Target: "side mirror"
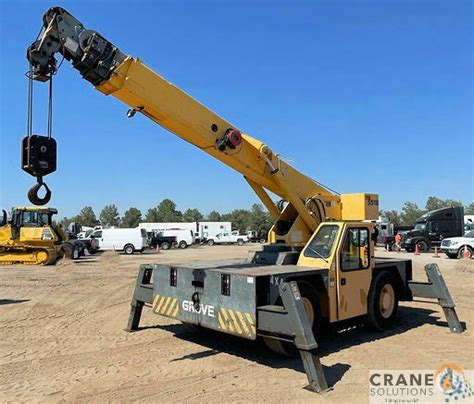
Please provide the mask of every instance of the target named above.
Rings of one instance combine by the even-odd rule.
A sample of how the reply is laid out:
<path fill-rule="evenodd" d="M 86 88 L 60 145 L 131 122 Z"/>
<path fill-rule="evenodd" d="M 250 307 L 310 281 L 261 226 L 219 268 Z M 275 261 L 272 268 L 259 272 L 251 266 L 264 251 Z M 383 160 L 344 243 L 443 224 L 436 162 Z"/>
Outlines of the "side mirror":
<path fill-rule="evenodd" d="M 377 234 L 373 232 L 371 234 L 371 241 L 372 241 L 376 242 L 377 240 Z"/>

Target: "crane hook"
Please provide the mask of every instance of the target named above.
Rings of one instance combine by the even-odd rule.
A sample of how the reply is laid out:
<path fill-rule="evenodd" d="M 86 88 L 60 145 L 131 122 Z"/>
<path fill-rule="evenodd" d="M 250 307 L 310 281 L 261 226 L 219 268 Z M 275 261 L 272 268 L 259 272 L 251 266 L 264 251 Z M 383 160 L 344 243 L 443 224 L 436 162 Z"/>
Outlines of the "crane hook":
<path fill-rule="evenodd" d="M 30 188 L 27 195 L 30 202 L 35 205 L 44 205 L 48 203 L 50 201 L 52 193 L 47 184 L 43 182 L 43 178 L 39 175 L 37 178 L 37 184 Z M 42 186 L 45 190 L 46 191 L 45 196 L 41 198 L 38 194 L 38 193 Z"/>

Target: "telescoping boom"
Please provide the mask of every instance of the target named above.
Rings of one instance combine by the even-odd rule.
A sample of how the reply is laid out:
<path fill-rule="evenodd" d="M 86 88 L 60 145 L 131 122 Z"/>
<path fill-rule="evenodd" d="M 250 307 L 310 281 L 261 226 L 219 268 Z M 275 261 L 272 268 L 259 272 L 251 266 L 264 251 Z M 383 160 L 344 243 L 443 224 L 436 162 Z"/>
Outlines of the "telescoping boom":
<path fill-rule="evenodd" d="M 378 196 L 374 194 L 352 194 L 338 195 L 295 169 L 263 143 L 247 135 L 148 68 L 138 59 L 128 56 L 95 31 L 88 30 L 64 9 L 56 7 L 47 11 L 43 19 L 43 29 L 38 38 L 28 49 L 30 88 L 34 80 L 49 82 L 52 92 L 52 79 L 57 70 L 56 53 L 61 54 L 100 92 L 117 98 L 129 106 L 128 116 L 140 113 L 242 174 L 273 216 L 275 223 L 269 233 L 269 244 L 251 255 L 245 264 L 223 263 L 212 265 L 196 262 L 189 266 L 161 265 L 144 265 L 140 267 L 132 299 L 127 331 L 138 330 L 143 307 L 150 306 L 156 314 L 235 336 L 254 340 L 261 337 L 269 348 L 284 355 L 300 354 L 308 381 L 308 389 L 318 392 L 329 390 L 318 354 L 317 334 L 323 325 L 350 321 L 363 323 L 377 331 L 388 330 L 395 323 L 399 301 L 412 301 L 414 297 L 423 297 L 441 305 L 451 331 L 460 334 L 464 329 L 457 316 L 454 304 L 437 264 L 430 264 L 425 267 L 428 282 L 412 281 L 412 262 L 408 259 L 375 258 L 374 225 L 371 221 L 378 219 Z M 56 145 L 50 129 L 47 137 L 33 135 L 30 118 L 28 135 L 23 141 L 23 169 L 37 178 L 39 183 L 28 194 L 34 202 L 43 203 L 50 197 L 39 198 L 36 191 L 44 185 L 43 177 L 56 169 Z M 277 206 L 266 192 L 275 194 L 289 203 Z"/>
<path fill-rule="evenodd" d="M 295 169 L 259 140 L 249 136 L 150 69 L 140 60 L 124 53 L 96 31 L 88 30 L 77 19 L 60 7 L 54 7 L 47 11 L 43 19 L 43 29 L 38 38 L 27 50 L 27 57 L 31 66 L 30 79 L 40 81 L 50 81 L 57 70 L 56 54 L 62 55 L 88 81 L 104 94 L 114 96 L 129 106 L 128 116 L 132 116 L 139 112 L 173 133 L 242 174 L 275 219 L 275 224 L 269 233 L 269 242 L 303 246 L 323 220 L 374 220 L 378 218 L 378 196 L 371 194 L 360 194 L 338 195 Z M 269 196 L 267 190 L 289 202 L 279 210 Z"/>

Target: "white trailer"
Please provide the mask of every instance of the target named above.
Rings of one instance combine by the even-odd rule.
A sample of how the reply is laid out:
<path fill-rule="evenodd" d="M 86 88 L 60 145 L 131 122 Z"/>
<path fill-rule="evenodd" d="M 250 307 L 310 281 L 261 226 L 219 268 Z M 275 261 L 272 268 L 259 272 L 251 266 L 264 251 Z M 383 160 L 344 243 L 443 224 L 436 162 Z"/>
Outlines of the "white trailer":
<path fill-rule="evenodd" d="M 198 235 L 195 237 L 204 240 L 214 238 L 217 234 L 226 233 L 230 233 L 232 230 L 232 226 L 231 222 L 198 222 Z"/>
<path fill-rule="evenodd" d="M 157 232 L 174 230 L 191 230 L 192 232 L 193 242 L 205 241 L 210 238 L 214 238 L 218 234 L 232 232 L 232 226 L 231 222 L 158 222 L 144 223 L 139 223 L 139 228 L 144 228 L 148 232 Z"/>
<path fill-rule="evenodd" d="M 144 228 L 148 232 L 156 231 L 173 230 L 192 230 L 193 234 L 197 232 L 198 228 L 198 222 L 146 222 L 144 223 L 139 223 L 139 228 Z"/>

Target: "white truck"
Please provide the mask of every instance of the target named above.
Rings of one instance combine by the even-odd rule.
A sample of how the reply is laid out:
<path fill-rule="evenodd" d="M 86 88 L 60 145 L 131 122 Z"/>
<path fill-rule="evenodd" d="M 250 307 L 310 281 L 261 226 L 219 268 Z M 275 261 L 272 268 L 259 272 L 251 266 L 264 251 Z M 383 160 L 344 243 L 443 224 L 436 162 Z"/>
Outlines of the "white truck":
<path fill-rule="evenodd" d="M 441 251 L 445 253 L 449 258 L 463 258 L 465 250 L 467 253 L 467 257 L 472 259 L 474 252 L 474 230 L 470 230 L 461 237 L 454 237 L 443 239 L 441 243 Z"/>
<path fill-rule="evenodd" d="M 161 235 L 166 237 L 171 236 L 175 236 L 177 241 L 175 245 L 181 248 L 185 248 L 195 243 L 196 239 L 195 237 L 196 231 L 198 224 L 197 222 L 146 222 L 142 223 L 138 223 L 140 228 L 144 228 L 147 232 L 160 233 Z"/>
<path fill-rule="evenodd" d="M 92 232 L 89 237 L 98 240 L 98 249 L 101 251 L 113 250 L 118 251 L 122 251 L 129 255 L 133 254 L 135 251 L 142 252 L 147 246 L 147 234 L 145 229 L 137 228 L 117 228 L 112 229 L 99 229 Z"/>
<path fill-rule="evenodd" d="M 161 236 L 168 237 L 176 237 L 176 246 L 182 249 L 186 248 L 191 245 L 195 243 L 194 231 L 187 229 L 158 229 L 153 231 L 158 232 Z"/>
<path fill-rule="evenodd" d="M 220 233 L 207 239 L 207 244 L 211 246 L 215 244 L 237 244 L 241 246 L 248 241 L 247 235 L 240 235 L 238 231 L 234 231 L 232 232 L 228 232 Z"/>

